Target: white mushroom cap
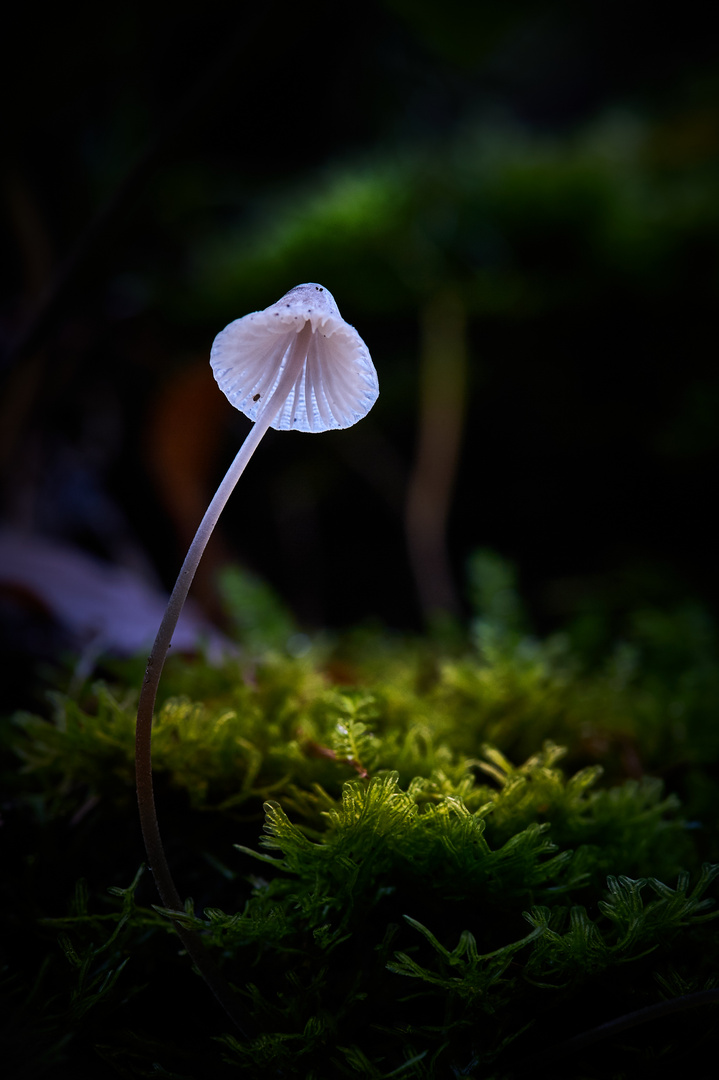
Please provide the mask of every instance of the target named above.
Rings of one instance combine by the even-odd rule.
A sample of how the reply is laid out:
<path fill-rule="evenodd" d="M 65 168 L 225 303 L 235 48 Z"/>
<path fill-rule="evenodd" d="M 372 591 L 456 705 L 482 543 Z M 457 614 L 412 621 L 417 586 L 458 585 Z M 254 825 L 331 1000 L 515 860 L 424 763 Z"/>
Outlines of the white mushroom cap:
<path fill-rule="evenodd" d="M 355 329 L 343 320 L 332 295 L 318 283 L 306 283 L 293 288 L 275 304 L 234 321 L 218 334 L 212 346 L 210 361 L 216 381 L 231 403 L 253 421 L 257 421 L 269 410 L 276 412 L 269 424 L 276 429 L 315 432 L 349 427 L 364 417 L 378 397 L 378 378 L 367 347 Z"/>

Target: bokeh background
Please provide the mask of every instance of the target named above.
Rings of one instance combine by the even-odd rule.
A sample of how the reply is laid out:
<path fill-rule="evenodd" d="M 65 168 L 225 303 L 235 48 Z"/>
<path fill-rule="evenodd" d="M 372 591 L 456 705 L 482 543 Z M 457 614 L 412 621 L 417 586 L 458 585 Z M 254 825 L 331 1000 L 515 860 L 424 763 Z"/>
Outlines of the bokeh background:
<path fill-rule="evenodd" d="M 691 2 L 664 11 L 636 3 L 371 0 L 362 5 L 124 2 L 14 7 L 5 14 L 0 298 L 2 519 L 0 573 L 4 697 L 23 704 L 38 664 L 65 650 L 132 649 L 154 618 L 157 592 L 169 589 L 203 509 L 250 425 L 216 389 L 207 359 L 214 334 L 235 317 L 268 305 L 300 281 L 321 281 L 369 345 L 380 379 L 381 398 L 367 419 L 350 431 L 314 436 L 270 432 L 241 482 L 196 582 L 196 614 L 223 629 L 216 570 L 234 562 L 268 582 L 307 630 L 371 621 L 409 631 L 467 614 L 467 563 L 474 551 L 488 548 L 514 563 L 533 629 L 543 634 L 571 624 L 590 651 L 621 631 L 627 612 L 697 601 L 714 612 L 719 604 L 716 528 L 719 386 L 716 339 L 719 268 L 719 74 L 711 5 Z"/>

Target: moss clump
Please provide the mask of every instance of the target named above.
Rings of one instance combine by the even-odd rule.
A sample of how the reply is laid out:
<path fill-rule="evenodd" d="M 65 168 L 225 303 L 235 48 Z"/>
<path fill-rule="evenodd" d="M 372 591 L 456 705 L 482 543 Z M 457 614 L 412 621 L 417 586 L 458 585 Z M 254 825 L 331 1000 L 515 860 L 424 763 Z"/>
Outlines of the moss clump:
<path fill-rule="evenodd" d="M 676 616 L 674 652 L 668 617 L 635 619 L 636 635 L 593 666 L 566 639 L 537 642 L 524 637 L 505 595 L 500 613 L 477 622 L 472 635 L 408 641 L 379 632 L 357 631 L 333 642 L 320 639 L 280 648 L 274 607 L 272 647 L 214 669 L 201 659 L 172 661 L 156 722 L 154 753 L 160 816 L 177 879 L 191 895 L 183 919 L 201 932 L 245 1003 L 252 1030 L 244 1040 L 233 1033 L 190 967 L 146 877 L 135 875 L 141 849 L 135 815 L 132 764 L 137 664 L 70 695 L 54 693 L 49 717 L 21 715 L 3 729 L 4 744 L 23 764 L 6 772 L 8 859 L 3 891 L 7 934 L 6 1058 L 11 1076 L 96 1075 L 103 1062 L 120 1075 L 291 1077 L 513 1077 L 541 1067 L 566 1076 L 667 1076 L 699 1048 L 698 1037 L 714 1020 L 712 989 L 719 984 L 719 951 L 713 905 L 719 865 L 713 815 L 714 736 L 704 729 L 719 702 L 705 623 L 692 654 L 685 614 Z M 645 1021 L 621 1033 L 610 1025 L 592 1049 L 572 1037 L 642 1009 Z M 611 1064 L 621 1044 L 621 1070 Z"/>

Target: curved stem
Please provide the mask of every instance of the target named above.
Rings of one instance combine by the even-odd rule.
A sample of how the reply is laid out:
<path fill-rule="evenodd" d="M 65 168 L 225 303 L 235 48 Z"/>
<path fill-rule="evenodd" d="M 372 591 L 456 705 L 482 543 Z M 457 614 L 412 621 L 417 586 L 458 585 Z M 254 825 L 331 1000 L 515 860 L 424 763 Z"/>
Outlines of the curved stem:
<path fill-rule="evenodd" d="M 136 780 L 141 824 L 149 861 L 163 904 L 170 909 L 182 910 L 182 905 L 169 869 L 160 837 L 154 802 L 151 763 L 151 739 L 152 721 L 158 686 L 173 634 L 202 555 L 216 523 L 231 493 L 269 425 L 269 421 L 264 418 L 254 425 L 220 484 L 202 520 L 188 551 L 169 600 L 149 657 L 138 705 L 136 733 Z"/>
<path fill-rule="evenodd" d="M 136 780 L 139 815 L 148 860 L 164 907 L 179 912 L 183 912 L 183 905 L 170 871 L 161 838 L 154 800 L 151 751 L 152 723 L 158 687 L 172 637 L 202 555 L 222 510 L 262 438 L 300 377 L 312 326 L 307 322 L 296 336 L 285 357 L 279 381 L 220 484 L 200 524 L 186 556 L 169 600 L 149 657 L 138 704 L 136 728 Z M 186 949 L 211 990 L 230 1017 L 242 1029 L 248 1029 L 246 1020 L 241 1014 L 239 1002 L 205 948 L 198 934 L 174 922 L 174 926 Z"/>
<path fill-rule="evenodd" d="M 159 682 L 175 628 L 202 555 L 223 508 L 275 414 L 269 411 L 253 426 L 219 486 L 202 520 L 188 551 L 169 600 L 149 657 L 138 704 L 136 731 L 136 779 L 139 816 L 148 859 L 163 905 L 168 909 L 182 911 L 183 905 L 170 871 L 161 838 L 154 800 L 151 751 L 152 720 Z M 227 1013 L 241 1027 L 246 1026 L 240 1019 L 238 1001 L 215 966 L 198 934 L 174 922 L 174 926 L 192 960 Z"/>

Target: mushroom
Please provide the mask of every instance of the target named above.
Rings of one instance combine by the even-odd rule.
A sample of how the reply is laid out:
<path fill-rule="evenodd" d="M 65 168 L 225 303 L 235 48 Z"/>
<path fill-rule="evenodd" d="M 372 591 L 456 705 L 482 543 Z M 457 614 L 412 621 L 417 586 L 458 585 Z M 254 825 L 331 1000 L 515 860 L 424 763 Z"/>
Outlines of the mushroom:
<path fill-rule="evenodd" d="M 365 416 L 378 397 L 378 379 L 369 352 L 356 330 L 342 319 L 332 294 L 317 283 L 297 285 L 270 307 L 235 320 L 215 337 L 210 359 L 216 381 L 231 403 L 255 422 L 213 497 L 190 546 L 171 595 L 150 654 L 138 705 L 136 732 L 136 777 L 139 813 L 147 855 L 164 907 L 182 913 L 183 905 L 171 875 L 160 836 L 154 801 L 151 758 L 152 719 L 158 686 L 172 636 L 206 544 L 231 493 L 268 428 L 316 432 L 349 427 Z M 242 1028 L 248 1029 L 235 997 L 207 953 L 198 935 L 177 922 L 173 923 L 191 957 L 229 1016 Z"/>
<path fill-rule="evenodd" d="M 214 340 L 210 360 L 216 380 L 230 402 L 257 424 L 263 434 L 268 425 L 280 430 L 315 432 L 350 427 L 365 416 L 378 397 L 377 375 L 366 346 L 355 329 L 342 319 L 332 295 L 319 284 L 310 283 L 295 287 L 272 306 L 231 322 Z"/>

